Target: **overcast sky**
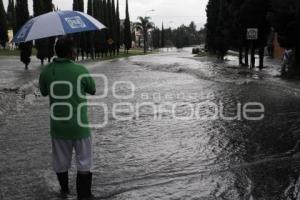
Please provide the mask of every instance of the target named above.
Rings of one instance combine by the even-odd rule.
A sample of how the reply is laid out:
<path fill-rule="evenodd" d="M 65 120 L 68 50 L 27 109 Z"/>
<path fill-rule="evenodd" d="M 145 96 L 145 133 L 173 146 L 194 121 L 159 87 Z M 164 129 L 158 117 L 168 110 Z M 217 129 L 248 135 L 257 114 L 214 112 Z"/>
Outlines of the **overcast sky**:
<path fill-rule="evenodd" d="M 151 17 L 153 22 L 160 27 L 163 21 L 166 27 L 170 27 L 175 28 L 182 24 L 188 25 L 191 21 L 195 21 L 198 29 L 204 26 L 206 19 L 206 15 L 205 11 L 206 5 L 208 0 L 153 0 L 129 0 L 129 5 L 131 21 L 136 21 L 138 16 L 145 16 L 146 14 Z M 57 6 L 62 10 L 71 10 L 73 0 L 53 0 L 53 3 Z M 120 0 L 120 13 L 122 19 L 125 15 L 125 0 Z M 32 14 L 32 0 L 29 0 L 29 9 Z M 8 0 L 3 0 L 6 9 Z M 156 11 L 151 12 L 148 10 L 152 10 L 153 9 Z"/>

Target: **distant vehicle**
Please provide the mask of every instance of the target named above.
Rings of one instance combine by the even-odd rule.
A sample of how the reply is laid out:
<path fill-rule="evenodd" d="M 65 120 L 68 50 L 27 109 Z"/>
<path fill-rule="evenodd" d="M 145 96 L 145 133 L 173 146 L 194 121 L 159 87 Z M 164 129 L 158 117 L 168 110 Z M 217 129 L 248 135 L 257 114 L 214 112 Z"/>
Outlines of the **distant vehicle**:
<path fill-rule="evenodd" d="M 192 54 L 199 54 L 200 52 L 200 48 L 193 48 L 192 50 Z"/>

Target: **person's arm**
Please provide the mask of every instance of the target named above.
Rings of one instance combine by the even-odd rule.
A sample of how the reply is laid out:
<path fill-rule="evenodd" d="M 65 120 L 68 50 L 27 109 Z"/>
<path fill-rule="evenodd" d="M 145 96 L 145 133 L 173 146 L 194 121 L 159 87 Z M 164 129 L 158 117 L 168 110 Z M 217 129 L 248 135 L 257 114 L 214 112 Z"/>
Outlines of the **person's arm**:
<path fill-rule="evenodd" d="M 87 76 L 83 78 L 83 83 L 86 94 L 87 93 L 91 95 L 95 95 L 96 93 L 96 87 L 94 79 L 91 77 L 87 69 L 86 72 Z"/>
<path fill-rule="evenodd" d="M 40 77 L 39 78 L 39 88 L 42 95 L 43 96 L 45 97 L 49 95 L 49 93 L 47 83 L 45 79 L 44 73 L 41 73 Z"/>

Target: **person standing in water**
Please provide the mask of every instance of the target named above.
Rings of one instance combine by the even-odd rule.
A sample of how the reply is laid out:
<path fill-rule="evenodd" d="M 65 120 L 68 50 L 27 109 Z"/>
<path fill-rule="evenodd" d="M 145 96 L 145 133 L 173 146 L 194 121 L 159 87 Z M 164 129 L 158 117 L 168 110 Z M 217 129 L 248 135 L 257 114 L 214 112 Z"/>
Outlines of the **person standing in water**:
<path fill-rule="evenodd" d="M 71 166 L 73 149 L 75 149 L 77 170 L 77 177 L 76 181 L 77 195 L 79 200 L 89 200 L 94 198 L 91 192 L 92 180 L 92 175 L 91 171 L 92 163 L 92 145 L 91 132 L 88 125 L 87 108 L 87 101 L 85 97 L 86 94 L 95 95 L 96 91 L 95 82 L 86 68 L 73 62 L 75 55 L 73 48 L 73 40 L 67 37 L 62 37 L 56 42 L 55 49 L 57 56 L 52 63 L 45 67 L 40 75 L 39 82 L 40 91 L 43 96 L 49 96 L 51 108 L 51 129 L 53 165 L 55 171 L 61 188 L 61 194 L 62 198 L 67 198 L 70 193 L 69 184 L 68 172 Z"/>

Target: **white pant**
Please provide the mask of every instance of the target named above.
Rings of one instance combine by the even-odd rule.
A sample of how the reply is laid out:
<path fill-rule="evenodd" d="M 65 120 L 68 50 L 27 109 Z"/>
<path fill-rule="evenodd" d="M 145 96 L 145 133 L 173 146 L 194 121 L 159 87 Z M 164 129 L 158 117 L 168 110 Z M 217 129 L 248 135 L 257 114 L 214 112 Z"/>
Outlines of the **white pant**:
<path fill-rule="evenodd" d="M 92 140 L 90 136 L 89 138 L 78 140 L 68 140 L 56 139 L 52 138 L 52 146 L 53 166 L 54 170 L 56 173 L 60 173 L 67 172 L 71 167 L 73 149 L 75 149 L 76 161 L 77 167 L 77 171 L 86 172 L 91 170 L 92 164 Z"/>

